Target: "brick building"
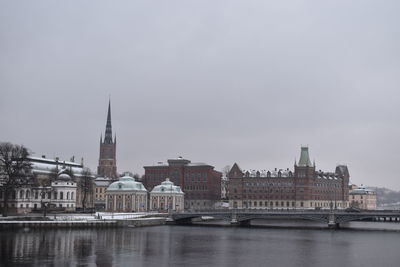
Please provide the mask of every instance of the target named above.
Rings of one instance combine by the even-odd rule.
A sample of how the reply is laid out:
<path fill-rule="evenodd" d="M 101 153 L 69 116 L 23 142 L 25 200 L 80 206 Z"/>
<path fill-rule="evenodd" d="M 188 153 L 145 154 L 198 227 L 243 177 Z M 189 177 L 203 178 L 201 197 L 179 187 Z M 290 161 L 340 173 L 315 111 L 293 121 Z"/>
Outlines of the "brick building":
<path fill-rule="evenodd" d="M 228 174 L 229 183 L 228 188 L 229 208 L 281 209 L 306 209 L 304 208 L 328 209 L 332 206 L 334 208 L 343 209 L 348 207 L 348 192 L 349 174 L 347 166 L 341 165 L 337 166 L 335 172 L 324 172 L 320 170 L 317 171 L 315 165 L 311 163 L 309 156 L 308 147 L 302 147 L 300 159 L 298 163 L 295 162 L 294 171 L 287 169 L 276 169 L 272 171 L 260 170 L 241 170 L 239 166 L 235 163 Z"/>
<path fill-rule="evenodd" d="M 165 163 L 159 163 L 156 165 L 144 167 L 145 171 L 144 182 L 146 188 L 150 191 L 156 186 L 168 178 L 176 185 L 180 186 L 185 194 L 185 209 L 208 209 L 217 207 L 220 203 L 221 197 L 221 181 L 222 173 L 215 171 L 213 166 L 203 163 L 193 163 L 189 160 L 180 157 L 176 159 L 170 159 Z"/>
<path fill-rule="evenodd" d="M 111 110 L 111 105 L 109 101 L 106 126 L 104 140 L 102 140 L 102 135 L 100 138 L 100 145 L 99 164 L 97 170 L 97 175 L 103 177 L 111 178 L 115 180 L 118 178 L 117 172 L 116 157 L 116 136 L 114 136 L 114 141 L 112 138 Z"/>

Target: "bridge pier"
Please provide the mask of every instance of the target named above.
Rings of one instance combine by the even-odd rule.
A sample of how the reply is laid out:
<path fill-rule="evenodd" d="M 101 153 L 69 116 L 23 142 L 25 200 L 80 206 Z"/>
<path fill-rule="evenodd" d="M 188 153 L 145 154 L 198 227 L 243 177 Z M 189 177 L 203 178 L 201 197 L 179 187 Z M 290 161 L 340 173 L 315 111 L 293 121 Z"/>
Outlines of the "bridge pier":
<path fill-rule="evenodd" d="M 328 228 L 331 229 L 339 229 L 340 228 L 340 224 L 338 223 L 333 223 L 329 222 L 328 224 Z"/>
<path fill-rule="evenodd" d="M 175 224 L 184 225 L 189 225 L 193 224 L 192 222 L 192 218 L 185 218 L 187 219 L 183 219 L 175 220 Z"/>
<path fill-rule="evenodd" d="M 243 221 L 231 220 L 230 223 L 231 226 L 250 226 L 250 220 Z"/>

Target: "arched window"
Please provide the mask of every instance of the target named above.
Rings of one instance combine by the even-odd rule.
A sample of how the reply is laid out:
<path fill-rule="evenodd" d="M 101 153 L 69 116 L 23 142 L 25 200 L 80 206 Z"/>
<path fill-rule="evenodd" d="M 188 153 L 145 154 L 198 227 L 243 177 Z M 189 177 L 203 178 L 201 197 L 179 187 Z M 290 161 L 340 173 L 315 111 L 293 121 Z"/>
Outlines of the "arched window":
<path fill-rule="evenodd" d="M 22 189 L 19 193 L 19 197 L 21 200 L 22 198 L 23 200 L 24 192 Z"/>
<path fill-rule="evenodd" d="M 67 192 L 67 194 L 66 199 L 69 200 L 70 192 Z"/>
<path fill-rule="evenodd" d="M 63 197 L 63 192 L 60 192 L 60 198 L 62 201 Z"/>
<path fill-rule="evenodd" d="M 57 191 L 55 191 L 53 195 L 53 198 L 56 199 L 57 199 Z"/>
<path fill-rule="evenodd" d="M 26 198 L 29 199 L 30 197 L 30 192 L 28 189 L 26 192 Z"/>
<path fill-rule="evenodd" d="M 71 192 L 71 200 L 75 199 L 74 198 L 74 192 Z"/>

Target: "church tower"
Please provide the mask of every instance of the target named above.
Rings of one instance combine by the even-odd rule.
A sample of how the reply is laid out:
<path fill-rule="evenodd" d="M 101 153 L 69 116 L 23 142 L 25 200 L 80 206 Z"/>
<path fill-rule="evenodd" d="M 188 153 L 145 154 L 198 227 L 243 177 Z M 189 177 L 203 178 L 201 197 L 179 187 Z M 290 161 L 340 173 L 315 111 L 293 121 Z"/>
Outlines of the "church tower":
<path fill-rule="evenodd" d="M 114 141 L 112 138 L 111 112 L 111 105 L 109 100 L 107 119 L 104 140 L 102 140 L 102 135 L 100 138 L 100 150 L 99 163 L 97 171 L 98 176 L 106 177 L 110 178 L 115 179 L 117 178 L 116 155 L 116 136 L 114 136 Z"/>

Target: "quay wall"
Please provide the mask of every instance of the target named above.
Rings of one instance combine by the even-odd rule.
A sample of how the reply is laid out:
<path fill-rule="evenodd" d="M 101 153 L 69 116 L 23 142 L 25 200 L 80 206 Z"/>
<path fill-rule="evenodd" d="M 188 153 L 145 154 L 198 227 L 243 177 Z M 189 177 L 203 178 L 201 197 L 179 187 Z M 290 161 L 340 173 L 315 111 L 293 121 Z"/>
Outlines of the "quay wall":
<path fill-rule="evenodd" d="M 113 227 L 118 227 L 120 226 L 117 221 L 0 221 L 0 230 L 8 229 L 13 228 L 92 228 Z"/>

